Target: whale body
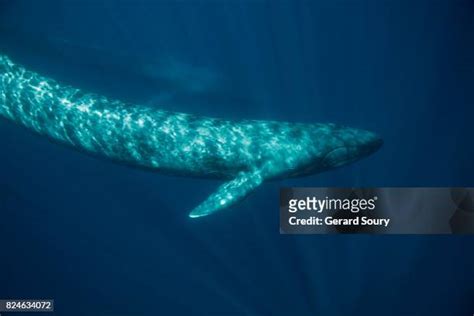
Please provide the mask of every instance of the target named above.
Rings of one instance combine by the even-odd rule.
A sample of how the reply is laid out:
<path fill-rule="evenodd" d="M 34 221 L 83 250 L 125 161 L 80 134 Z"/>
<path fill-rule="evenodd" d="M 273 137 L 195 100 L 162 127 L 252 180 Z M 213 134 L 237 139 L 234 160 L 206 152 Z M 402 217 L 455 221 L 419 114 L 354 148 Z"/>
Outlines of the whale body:
<path fill-rule="evenodd" d="M 375 152 L 382 144 L 381 138 L 369 131 L 330 124 L 310 124 L 254 120 L 234 121 L 160 110 L 156 108 L 130 104 L 64 85 L 14 63 L 8 56 L 0 55 L 0 115 L 50 139 L 91 154 L 134 166 L 150 169 L 167 174 L 182 176 L 221 179 L 227 181 L 190 213 L 189 217 L 200 217 L 225 209 L 243 199 L 265 181 L 314 174 L 350 163 Z"/>

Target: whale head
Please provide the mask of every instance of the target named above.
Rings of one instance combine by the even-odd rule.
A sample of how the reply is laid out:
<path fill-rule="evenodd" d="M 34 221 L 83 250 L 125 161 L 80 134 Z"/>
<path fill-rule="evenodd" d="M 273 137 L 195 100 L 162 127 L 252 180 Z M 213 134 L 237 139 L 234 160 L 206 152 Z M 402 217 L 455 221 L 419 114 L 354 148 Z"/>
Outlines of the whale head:
<path fill-rule="evenodd" d="M 333 124 L 316 124 L 305 126 L 303 136 L 293 140 L 294 152 L 290 155 L 291 163 L 286 165 L 290 167 L 290 176 L 298 177 L 317 173 L 346 165 L 368 156 L 376 151 L 382 146 L 383 142 L 381 138 L 376 134 L 366 130 L 340 126 Z"/>
<path fill-rule="evenodd" d="M 383 145 L 383 140 L 376 134 L 372 132 L 360 129 L 345 127 L 334 127 L 330 137 L 327 142 L 321 146 L 316 145 L 316 150 L 318 162 L 321 156 L 322 158 L 322 166 L 329 169 L 346 165 L 365 157 L 377 151 Z"/>

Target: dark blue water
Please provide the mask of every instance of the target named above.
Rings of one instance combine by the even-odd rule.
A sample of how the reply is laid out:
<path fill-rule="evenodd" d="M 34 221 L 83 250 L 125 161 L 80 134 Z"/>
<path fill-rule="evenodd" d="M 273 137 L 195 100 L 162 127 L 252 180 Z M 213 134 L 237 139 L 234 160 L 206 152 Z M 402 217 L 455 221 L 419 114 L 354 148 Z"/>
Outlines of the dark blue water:
<path fill-rule="evenodd" d="M 474 3 L 470 1 L 351 1 L 239 1 L 82 1 L 0 1 L 1 25 L 19 37 L 3 45 L 19 60 L 34 69 L 75 86 L 119 98 L 142 103 L 162 101 L 166 109 L 230 118 L 251 118 L 311 122 L 333 122 L 376 131 L 385 139 L 384 147 L 373 156 L 350 166 L 307 178 L 266 184 L 237 207 L 217 215 L 191 221 L 186 215 L 221 183 L 214 181 L 167 177 L 99 160 L 53 144 L 8 122 L 0 121 L 0 298 L 55 298 L 57 315 L 469 315 L 474 313 L 473 237 L 451 236 L 288 236 L 279 234 L 278 189 L 283 186 L 474 186 L 473 146 L 474 90 Z M 165 90 L 155 89 L 154 80 L 162 74 L 169 75 L 166 65 L 175 62 L 182 66 L 163 87 L 180 86 L 170 95 Z M 202 91 L 190 88 L 195 81 L 207 83 Z"/>

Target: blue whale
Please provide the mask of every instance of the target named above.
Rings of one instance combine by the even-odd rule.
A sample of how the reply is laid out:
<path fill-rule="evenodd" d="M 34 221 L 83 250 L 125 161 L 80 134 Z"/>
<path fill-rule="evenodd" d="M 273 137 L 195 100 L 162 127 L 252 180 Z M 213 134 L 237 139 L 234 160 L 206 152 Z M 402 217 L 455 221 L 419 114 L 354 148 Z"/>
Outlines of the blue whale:
<path fill-rule="evenodd" d="M 233 121 L 165 111 L 151 107 L 137 106 L 64 85 L 22 67 L 4 55 L 0 55 L 0 115 L 52 140 L 94 155 L 108 158 L 115 161 L 172 175 L 221 179 L 227 181 L 189 214 L 192 218 L 204 216 L 229 207 L 245 198 L 265 181 L 314 174 L 353 162 L 374 152 L 382 145 L 382 139 L 372 132 L 330 124 L 309 124 L 251 120 Z"/>

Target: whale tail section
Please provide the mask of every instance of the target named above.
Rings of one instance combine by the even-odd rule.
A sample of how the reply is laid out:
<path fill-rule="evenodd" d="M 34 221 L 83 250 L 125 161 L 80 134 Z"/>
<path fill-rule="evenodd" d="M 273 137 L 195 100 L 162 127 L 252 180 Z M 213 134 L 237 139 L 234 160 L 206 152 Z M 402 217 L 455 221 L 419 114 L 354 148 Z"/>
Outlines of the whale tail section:
<path fill-rule="evenodd" d="M 260 185 L 263 181 L 260 169 L 252 172 L 242 172 L 234 179 L 221 185 L 219 188 L 189 214 L 189 217 L 194 218 L 206 216 L 216 212 L 220 210 L 225 209 L 241 201 Z"/>

